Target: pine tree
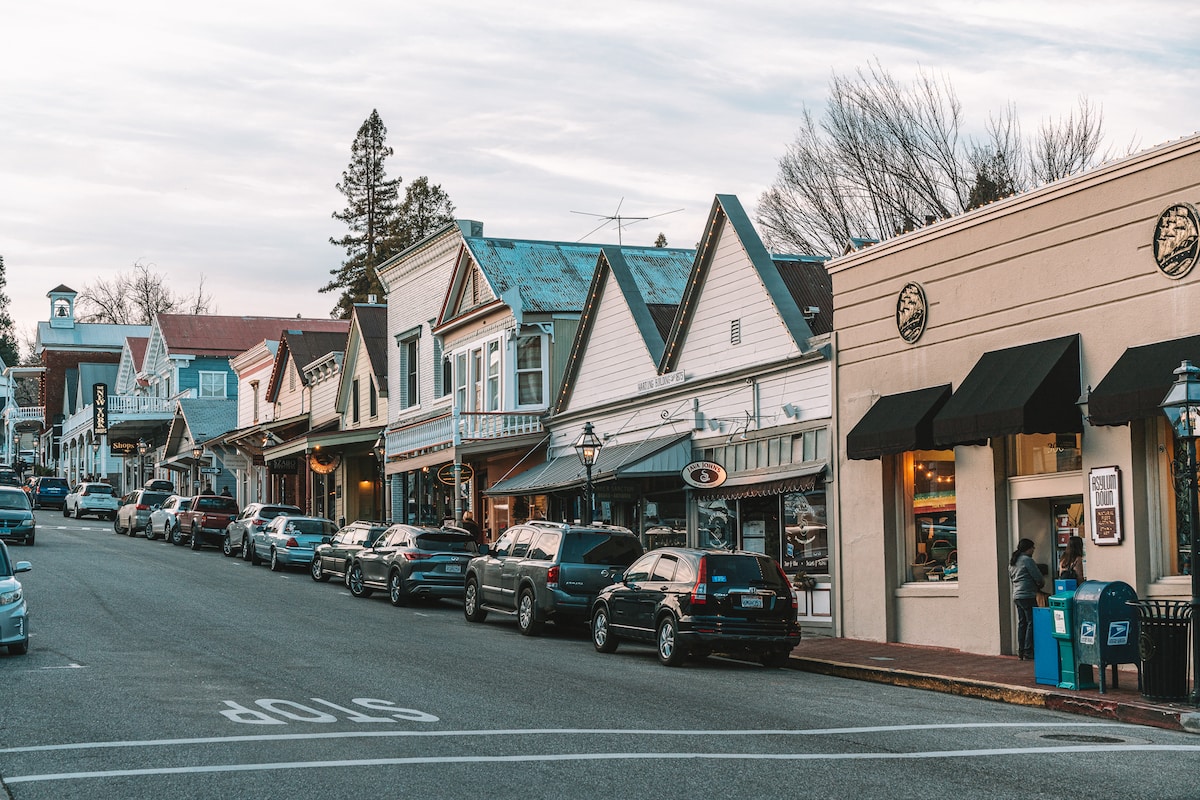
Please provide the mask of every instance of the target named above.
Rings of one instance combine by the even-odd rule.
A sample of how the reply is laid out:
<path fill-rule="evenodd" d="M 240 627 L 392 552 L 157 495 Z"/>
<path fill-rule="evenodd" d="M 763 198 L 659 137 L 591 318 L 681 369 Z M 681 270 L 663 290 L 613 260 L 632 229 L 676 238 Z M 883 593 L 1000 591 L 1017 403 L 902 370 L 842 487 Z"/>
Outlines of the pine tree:
<path fill-rule="evenodd" d="M 0 358 L 5 366 L 17 366 L 20 362 L 18 344 L 14 328 L 14 323 L 9 308 L 10 300 L 4 290 L 7 283 L 3 256 L 0 254 Z"/>
<path fill-rule="evenodd" d="M 377 266 L 390 255 L 388 240 L 396 221 L 399 180 L 386 178 L 385 161 L 394 151 L 386 145 L 387 129 L 374 109 L 360 127 L 352 145 L 351 160 L 336 188 L 347 198 L 347 207 L 331 216 L 349 226 L 350 232 L 340 238 L 330 237 L 330 243 L 345 248 L 346 258 L 340 268 L 329 271 L 333 278 L 320 292 L 342 291 L 333 313 L 335 317 L 347 318 L 353 303 L 365 301 L 371 294 L 382 295 L 382 288 L 376 273 Z"/>

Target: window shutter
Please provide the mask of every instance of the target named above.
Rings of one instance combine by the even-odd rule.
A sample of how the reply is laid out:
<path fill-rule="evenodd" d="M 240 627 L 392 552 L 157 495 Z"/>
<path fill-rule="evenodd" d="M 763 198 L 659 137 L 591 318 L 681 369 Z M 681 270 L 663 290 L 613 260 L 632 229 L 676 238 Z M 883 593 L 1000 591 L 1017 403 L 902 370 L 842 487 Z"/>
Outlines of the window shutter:
<path fill-rule="evenodd" d="M 408 383 L 407 379 L 408 371 L 408 349 L 405 342 L 399 342 L 399 373 L 402 379 L 398 382 L 399 404 L 400 408 L 407 408 L 411 405 L 408 396 Z"/>
<path fill-rule="evenodd" d="M 447 392 L 448 388 L 444 384 L 444 371 L 442 361 L 442 349 L 443 345 L 441 337 L 433 337 L 433 360 L 434 368 L 433 373 L 434 389 L 433 394 L 435 398 L 443 397 Z"/>

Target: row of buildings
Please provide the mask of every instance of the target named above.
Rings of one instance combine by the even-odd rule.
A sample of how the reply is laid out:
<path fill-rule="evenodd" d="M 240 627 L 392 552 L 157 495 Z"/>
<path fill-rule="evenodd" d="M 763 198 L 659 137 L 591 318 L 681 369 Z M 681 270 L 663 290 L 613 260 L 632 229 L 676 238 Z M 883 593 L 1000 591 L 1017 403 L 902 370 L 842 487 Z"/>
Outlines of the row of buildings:
<path fill-rule="evenodd" d="M 1200 137 L 1193 136 L 831 259 L 768 253 L 736 196 L 716 195 L 696 250 L 493 239 L 474 221 L 449 224 L 381 266 L 385 302 L 357 305 L 348 321 L 163 315 L 144 330 L 78 324 L 69 288 L 51 291 L 51 319 L 39 325 L 43 408 L 6 408 L 6 427 L 39 425 L 42 456 L 71 478 L 95 474 L 129 487 L 151 476 L 172 476 L 183 488 L 230 487 L 241 501 L 288 501 L 330 518 L 440 523 L 470 510 L 492 534 L 519 520 L 594 518 L 635 529 L 649 547 L 671 544 L 745 548 L 772 554 L 797 581 L 804 625 L 833 635 L 944 646 L 984 653 L 1015 652 L 1007 562 L 1018 538 L 1032 537 L 1048 570 L 1071 535 L 1085 538 L 1087 577 L 1128 582 L 1144 597 L 1187 597 L 1192 546 L 1175 443 L 1159 405 L 1182 359 L 1200 360 L 1200 272 L 1196 272 Z M 595 463 L 585 468 L 575 446 L 586 429 L 599 437 Z"/>

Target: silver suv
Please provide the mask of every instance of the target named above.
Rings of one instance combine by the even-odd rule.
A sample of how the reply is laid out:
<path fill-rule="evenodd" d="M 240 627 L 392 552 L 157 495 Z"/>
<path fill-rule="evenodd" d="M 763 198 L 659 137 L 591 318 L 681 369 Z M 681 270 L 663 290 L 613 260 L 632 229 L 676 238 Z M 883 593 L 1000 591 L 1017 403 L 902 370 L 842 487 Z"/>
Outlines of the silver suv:
<path fill-rule="evenodd" d="M 270 521 L 281 514 L 299 516 L 304 513 L 299 507 L 292 505 L 255 502 L 247 504 L 238 515 L 228 524 L 222 544 L 222 552 L 229 557 L 240 555 L 243 560 L 251 560 L 252 552 L 252 539 L 254 534 L 263 530 Z"/>
<path fill-rule="evenodd" d="M 467 568 L 464 599 L 464 613 L 469 622 L 482 622 L 490 610 L 515 615 L 522 635 L 537 635 L 547 620 L 585 621 L 589 619 L 592 604 L 600 590 L 619 579 L 624 569 L 644 553 L 639 538 L 626 528 L 599 525 L 579 526 L 543 521 L 531 521 L 507 529 L 492 547 L 480 546 L 482 555 L 470 561 Z"/>

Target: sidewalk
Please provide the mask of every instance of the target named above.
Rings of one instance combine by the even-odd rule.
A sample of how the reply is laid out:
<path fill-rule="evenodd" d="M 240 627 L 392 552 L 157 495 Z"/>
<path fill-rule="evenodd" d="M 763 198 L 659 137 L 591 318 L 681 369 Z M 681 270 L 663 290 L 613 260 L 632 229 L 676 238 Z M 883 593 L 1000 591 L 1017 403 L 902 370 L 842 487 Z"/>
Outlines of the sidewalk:
<path fill-rule="evenodd" d="M 804 671 L 1032 706 L 1125 722 L 1200 734 L 1200 710 L 1190 704 L 1147 700 L 1138 691 L 1136 670 L 1122 667 L 1119 676 L 1119 687 L 1112 687 L 1112 673 L 1109 667 L 1105 695 L 1096 690 L 1073 691 L 1035 683 L 1033 663 L 1010 656 L 984 656 L 942 648 L 835 638 L 812 638 L 803 640 L 792 653 L 790 667 Z"/>

